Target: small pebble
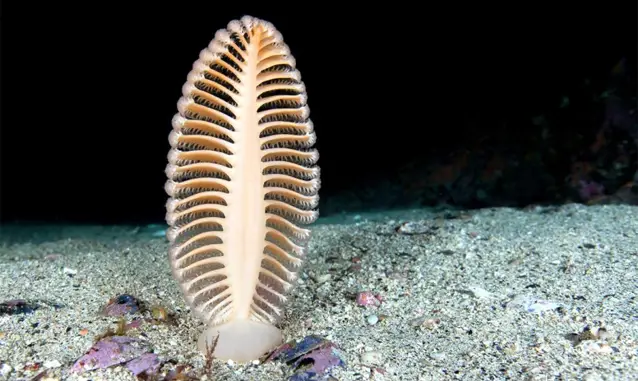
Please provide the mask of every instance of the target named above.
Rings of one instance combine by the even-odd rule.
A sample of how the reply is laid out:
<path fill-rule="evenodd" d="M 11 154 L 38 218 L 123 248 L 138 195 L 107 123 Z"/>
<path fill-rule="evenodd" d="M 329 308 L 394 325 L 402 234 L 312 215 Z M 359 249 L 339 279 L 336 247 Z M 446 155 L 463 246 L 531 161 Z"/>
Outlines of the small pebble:
<path fill-rule="evenodd" d="M 380 352 L 374 351 L 370 351 L 368 352 L 364 352 L 361 356 L 361 360 L 362 364 L 369 366 L 378 366 L 382 365 L 382 355 Z"/>
<path fill-rule="evenodd" d="M 503 352 L 507 355 L 514 355 L 519 352 L 520 352 L 521 349 L 519 344 L 515 342 L 516 343 L 512 343 L 504 347 Z"/>
<path fill-rule="evenodd" d="M 11 366 L 3 362 L 0 362 L 0 376 L 8 376 L 11 372 L 13 370 Z"/>
<path fill-rule="evenodd" d="M 50 361 L 45 361 L 42 365 L 46 368 L 58 368 L 62 365 L 61 364 L 58 360 L 52 360 Z"/>
<path fill-rule="evenodd" d="M 429 356 L 430 358 L 436 361 L 440 361 L 445 359 L 446 356 L 445 353 L 439 352 L 432 352 L 434 353 L 430 353 Z"/>
<path fill-rule="evenodd" d="M 317 284 L 321 284 L 326 282 L 330 280 L 331 278 L 331 274 L 322 274 L 314 278 Z"/>
<path fill-rule="evenodd" d="M 378 316 L 373 314 L 374 315 L 370 315 L 367 317 L 367 321 L 369 325 L 375 325 L 379 320 Z"/>
<path fill-rule="evenodd" d="M 411 222 L 406 222 L 402 224 L 396 228 L 396 232 L 398 233 L 407 235 L 422 234 L 426 233 L 432 229 L 430 227 L 427 223 L 427 221 L 409 221 Z"/>
<path fill-rule="evenodd" d="M 465 290 L 464 291 L 465 293 L 474 296 L 472 297 L 487 299 L 493 298 L 493 295 L 488 291 L 480 287 L 476 286 L 470 286 Z"/>

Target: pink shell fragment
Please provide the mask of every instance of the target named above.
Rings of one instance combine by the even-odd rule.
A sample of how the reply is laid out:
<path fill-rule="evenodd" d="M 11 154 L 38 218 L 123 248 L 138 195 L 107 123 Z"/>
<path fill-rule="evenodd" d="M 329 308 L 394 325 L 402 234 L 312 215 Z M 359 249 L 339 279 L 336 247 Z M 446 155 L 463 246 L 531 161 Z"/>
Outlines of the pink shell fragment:
<path fill-rule="evenodd" d="M 364 292 L 359 292 L 356 297 L 356 299 L 357 305 L 362 306 L 378 306 L 380 305 L 382 301 L 382 297 L 369 291 L 362 291 Z"/>
<path fill-rule="evenodd" d="M 141 340 L 130 337 L 122 336 L 110 336 L 102 339 L 95 343 L 88 352 L 77 360 L 70 371 L 79 373 L 90 370 L 104 368 L 128 362 L 146 353 L 149 349 L 147 344 Z"/>

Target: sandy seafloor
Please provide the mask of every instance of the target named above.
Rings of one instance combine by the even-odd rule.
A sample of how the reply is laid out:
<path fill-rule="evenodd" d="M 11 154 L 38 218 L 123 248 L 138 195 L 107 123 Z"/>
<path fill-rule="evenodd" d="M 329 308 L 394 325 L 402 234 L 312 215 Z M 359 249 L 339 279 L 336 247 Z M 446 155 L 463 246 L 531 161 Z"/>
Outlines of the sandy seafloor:
<path fill-rule="evenodd" d="M 638 207 L 569 205 L 523 210 L 503 208 L 463 212 L 421 210 L 325 218 L 313 226 L 314 234 L 299 286 L 294 291 L 282 325 L 286 339 L 299 339 L 311 334 L 323 336 L 341 346 L 348 367 L 331 372 L 336 380 L 638 380 Z M 0 316 L 0 379 L 28 380 L 49 366 L 47 379 L 90 380 L 135 380 L 126 368 L 116 367 L 69 376 L 67 369 L 92 346 L 95 336 L 116 325 L 117 318 L 100 316 L 99 311 L 110 298 L 122 293 L 131 293 L 147 304 L 161 304 L 177 314 L 177 326 L 145 324 L 135 335 L 143 333 L 161 359 L 193 365 L 196 371 L 203 367 L 203 357 L 196 350 L 196 339 L 204 325 L 191 316 L 169 271 L 166 239 L 152 235 L 158 227 L 31 227 L 29 231 L 4 226 L 0 246 L 0 301 L 20 298 L 58 303 L 61 308 L 44 305 L 32 314 Z M 242 366 L 215 362 L 212 380 L 286 380 L 291 368 L 279 363 Z M 364 290 L 380 295 L 383 301 L 379 307 L 359 307 L 352 296 Z M 382 369 L 386 375 L 361 365 L 363 361 Z M 40 363 L 40 369 L 34 372 L 32 363 Z"/>

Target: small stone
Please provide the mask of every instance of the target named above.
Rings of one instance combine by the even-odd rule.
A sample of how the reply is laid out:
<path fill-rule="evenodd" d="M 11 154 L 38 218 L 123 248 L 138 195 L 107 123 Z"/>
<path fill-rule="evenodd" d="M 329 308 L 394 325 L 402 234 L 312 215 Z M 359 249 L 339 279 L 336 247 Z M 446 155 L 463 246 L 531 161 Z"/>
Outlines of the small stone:
<path fill-rule="evenodd" d="M 428 225 L 426 221 L 410 221 L 402 224 L 395 229 L 397 233 L 407 235 L 412 235 L 425 234 L 431 230 L 430 226 Z"/>
<path fill-rule="evenodd" d="M 362 364 L 369 366 L 378 366 L 382 365 L 383 362 L 381 353 L 376 351 L 367 351 L 369 352 L 364 352 L 361 356 L 361 360 Z"/>
<path fill-rule="evenodd" d="M 76 275 L 78 271 L 74 269 L 66 267 L 64 267 L 63 270 L 64 274 L 71 276 Z"/>
<path fill-rule="evenodd" d="M 46 368 L 58 368 L 62 365 L 61 364 L 58 360 L 52 360 L 50 361 L 45 361 L 42 365 Z"/>
<path fill-rule="evenodd" d="M 5 363 L 1 362 L 0 363 L 0 376 L 4 376 L 2 377 L 8 376 L 11 372 L 13 370 L 11 366 Z"/>
<path fill-rule="evenodd" d="M 434 353 L 430 353 L 429 356 L 430 358 L 436 361 L 440 361 L 445 359 L 446 356 L 445 353 L 439 352 L 432 352 Z"/>
<path fill-rule="evenodd" d="M 370 315 L 367 317 L 367 321 L 369 325 L 375 325 L 379 320 L 378 316 L 373 314 L 374 315 Z"/>
<path fill-rule="evenodd" d="M 476 286 L 470 286 L 465 290 L 460 291 L 476 298 L 489 299 L 495 297 L 490 292 L 480 287 Z"/>
<path fill-rule="evenodd" d="M 507 344 L 503 350 L 503 352 L 507 355 L 514 355 L 519 352 L 521 348 L 520 347 L 518 343 L 515 342 L 508 345 Z"/>
<path fill-rule="evenodd" d="M 331 279 L 331 274 L 321 274 L 315 278 L 316 283 L 319 284 L 325 283 Z"/>

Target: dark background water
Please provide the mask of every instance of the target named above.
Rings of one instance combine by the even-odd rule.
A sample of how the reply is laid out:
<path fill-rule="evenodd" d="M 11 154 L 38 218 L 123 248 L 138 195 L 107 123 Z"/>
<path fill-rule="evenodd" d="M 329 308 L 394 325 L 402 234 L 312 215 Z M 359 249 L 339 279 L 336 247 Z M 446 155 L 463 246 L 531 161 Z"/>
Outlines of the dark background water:
<path fill-rule="evenodd" d="M 464 207 L 573 202 L 636 202 L 637 143 L 636 104 L 636 2 L 615 2 L 566 6 L 528 4 L 395 6 L 389 3 L 363 6 L 276 2 L 267 7 L 219 6 L 220 2 L 177 2 L 165 5 L 120 7 L 102 3 L 79 5 L 22 5 L 17 9 L 2 7 L 2 101 L 0 135 L 0 220 L 103 223 L 158 222 L 164 218 L 164 171 L 172 118 L 187 72 L 217 30 L 246 13 L 269 21 L 281 31 L 294 56 L 307 88 L 312 118 L 318 138 L 322 176 L 320 212 L 325 215 L 348 211 L 447 204 Z"/>

